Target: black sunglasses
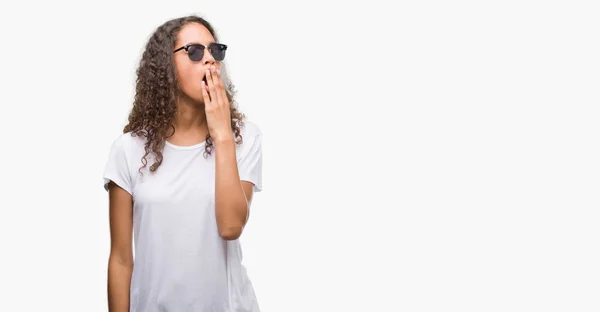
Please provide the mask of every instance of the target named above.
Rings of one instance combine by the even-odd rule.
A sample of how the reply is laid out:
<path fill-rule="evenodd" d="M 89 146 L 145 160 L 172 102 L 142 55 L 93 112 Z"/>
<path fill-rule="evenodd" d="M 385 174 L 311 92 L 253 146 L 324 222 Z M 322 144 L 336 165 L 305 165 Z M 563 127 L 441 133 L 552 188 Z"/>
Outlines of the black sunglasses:
<path fill-rule="evenodd" d="M 206 47 L 201 44 L 188 44 L 177 49 L 172 52 L 175 53 L 181 50 L 185 50 L 187 52 L 188 56 L 192 61 L 197 62 L 202 60 Z M 227 49 L 227 45 L 219 43 L 213 43 L 215 42 L 209 44 L 208 49 L 213 57 L 216 61 L 223 61 L 225 57 L 225 53 Z"/>

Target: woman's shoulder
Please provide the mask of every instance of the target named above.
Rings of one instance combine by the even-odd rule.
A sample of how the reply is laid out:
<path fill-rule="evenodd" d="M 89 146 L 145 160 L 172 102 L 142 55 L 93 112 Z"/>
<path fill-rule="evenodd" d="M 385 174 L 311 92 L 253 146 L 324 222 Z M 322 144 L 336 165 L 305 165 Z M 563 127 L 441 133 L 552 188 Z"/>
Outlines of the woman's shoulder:
<path fill-rule="evenodd" d="M 116 136 L 113 140 L 113 148 L 117 148 L 122 150 L 125 152 L 133 152 L 140 149 L 144 149 L 145 144 L 146 140 L 144 136 L 138 135 L 132 132 L 124 132 Z"/>
<path fill-rule="evenodd" d="M 240 128 L 240 133 L 243 138 L 250 137 L 254 137 L 262 134 L 262 131 L 260 127 L 254 122 L 247 119 L 243 121 L 243 125 Z"/>

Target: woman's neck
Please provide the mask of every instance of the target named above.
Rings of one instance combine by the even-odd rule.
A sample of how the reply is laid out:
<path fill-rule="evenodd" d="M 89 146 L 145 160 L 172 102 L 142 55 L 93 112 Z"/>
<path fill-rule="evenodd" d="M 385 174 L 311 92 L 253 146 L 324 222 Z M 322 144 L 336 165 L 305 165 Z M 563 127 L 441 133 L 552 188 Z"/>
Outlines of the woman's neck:
<path fill-rule="evenodd" d="M 175 132 L 184 133 L 208 132 L 206 117 L 203 103 L 195 103 L 190 100 L 192 99 L 180 99 L 176 104 L 177 111 L 173 121 L 173 125 L 175 128 Z"/>
<path fill-rule="evenodd" d="M 206 116 L 204 109 L 204 103 L 198 103 L 189 98 L 185 97 L 186 98 L 181 97 L 175 104 L 176 109 L 177 107 L 177 112 L 173 121 L 173 126 L 175 126 L 175 131 L 179 131 L 184 132 L 200 130 L 207 129 Z"/>

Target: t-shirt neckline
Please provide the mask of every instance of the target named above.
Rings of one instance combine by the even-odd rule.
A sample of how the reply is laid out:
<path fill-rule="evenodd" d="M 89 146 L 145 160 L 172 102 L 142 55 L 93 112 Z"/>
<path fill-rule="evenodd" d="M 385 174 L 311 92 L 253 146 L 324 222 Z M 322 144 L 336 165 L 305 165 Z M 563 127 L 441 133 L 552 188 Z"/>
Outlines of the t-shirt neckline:
<path fill-rule="evenodd" d="M 206 141 L 196 144 L 187 146 L 177 145 L 174 144 L 169 142 L 170 141 L 165 140 L 165 145 L 171 148 L 178 150 L 190 150 L 199 148 L 205 145 L 206 143 Z"/>

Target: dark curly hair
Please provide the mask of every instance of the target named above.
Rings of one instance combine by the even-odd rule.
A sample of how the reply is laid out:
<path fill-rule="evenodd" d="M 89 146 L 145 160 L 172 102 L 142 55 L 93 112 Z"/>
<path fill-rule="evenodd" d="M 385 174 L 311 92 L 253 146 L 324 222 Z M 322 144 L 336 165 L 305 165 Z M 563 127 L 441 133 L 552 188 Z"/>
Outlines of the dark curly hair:
<path fill-rule="evenodd" d="M 218 39 L 214 28 L 204 19 L 197 16 L 187 16 L 167 21 L 156 29 L 147 43 L 136 72 L 137 76 L 135 94 L 133 106 L 128 118 L 128 124 L 123 128 L 123 133 L 131 132 L 133 136 L 141 136 L 146 138 L 145 150 L 140 171 L 147 166 L 147 156 L 152 152 L 155 156 L 155 161 L 150 167 L 150 171 L 154 173 L 161 164 L 163 159 L 162 152 L 166 139 L 174 134 L 175 129 L 172 123 L 177 111 L 175 104 L 180 89 L 177 82 L 177 74 L 175 69 L 173 52 L 179 31 L 188 23 L 198 23 L 206 27 L 218 43 Z M 231 126 L 236 139 L 236 143 L 240 144 L 242 140 L 240 129 L 243 124 L 244 115 L 238 111 L 234 98 L 235 92 L 233 84 L 226 80 L 225 85 L 227 97 L 230 103 L 231 111 Z M 209 133 L 206 138 L 204 157 L 211 155 L 213 148 L 213 142 Z"/>

